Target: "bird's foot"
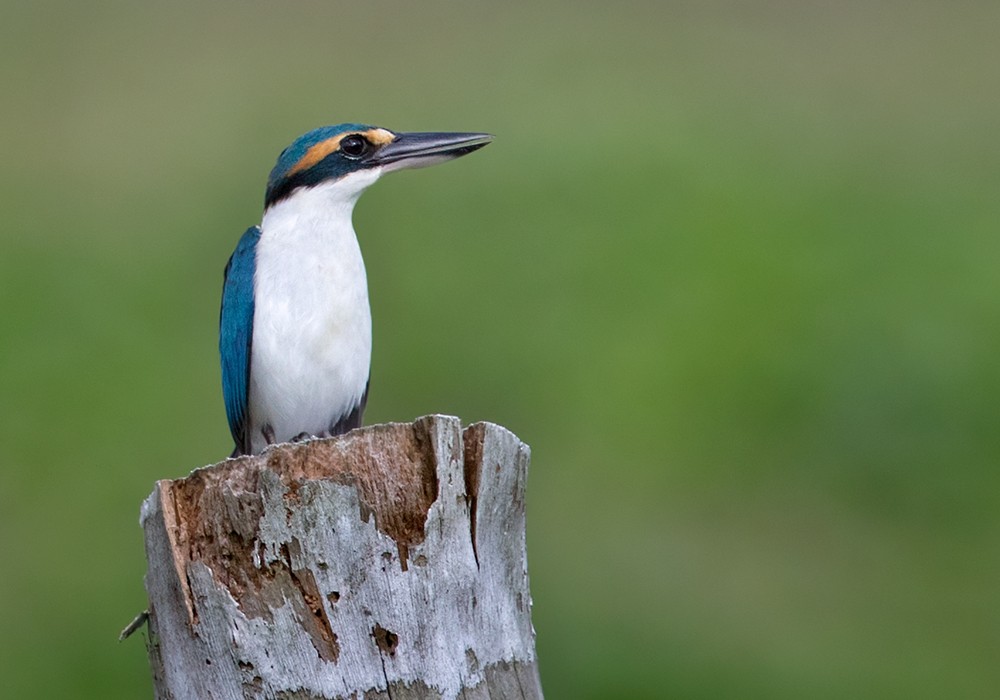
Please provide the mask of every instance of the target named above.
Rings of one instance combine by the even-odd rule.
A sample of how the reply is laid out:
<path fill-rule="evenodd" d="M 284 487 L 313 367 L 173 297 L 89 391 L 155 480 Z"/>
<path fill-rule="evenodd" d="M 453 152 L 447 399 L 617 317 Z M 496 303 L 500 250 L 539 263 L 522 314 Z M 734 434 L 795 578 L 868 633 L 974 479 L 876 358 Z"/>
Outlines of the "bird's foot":
<path fill-rule="evenodd" d="M 292 438 L 291 442 L 295 443 L 296 442 L 300 442 L 308 440 L 317 436 L 314 436 L 306 432 L 302 432 Z"/>
<path fill-rule="evenodd" d="M 273 427 L 269 424 L 264 424 L 261 428 L 261 433 L 265 440 L 266 444 L 270 445 L 276 443 L 275 436 Z"/>

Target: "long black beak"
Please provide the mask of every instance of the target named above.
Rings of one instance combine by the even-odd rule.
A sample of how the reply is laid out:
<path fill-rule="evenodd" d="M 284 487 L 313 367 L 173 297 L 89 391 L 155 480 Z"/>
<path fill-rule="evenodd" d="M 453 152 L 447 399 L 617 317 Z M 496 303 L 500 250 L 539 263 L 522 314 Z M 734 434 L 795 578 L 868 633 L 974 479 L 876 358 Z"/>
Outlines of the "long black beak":
<path fill-rule="evenodd" d="M 375 151 L 369 158 L 369 162 L 373 165 L 383 166 L 388 170 L 427 166 L 453 159 L 465 155 L 481 148 L 493 140 L 493 136 L 485 133 L 451 133 L 429 132 L 398 133 L 394 140 Z"/>

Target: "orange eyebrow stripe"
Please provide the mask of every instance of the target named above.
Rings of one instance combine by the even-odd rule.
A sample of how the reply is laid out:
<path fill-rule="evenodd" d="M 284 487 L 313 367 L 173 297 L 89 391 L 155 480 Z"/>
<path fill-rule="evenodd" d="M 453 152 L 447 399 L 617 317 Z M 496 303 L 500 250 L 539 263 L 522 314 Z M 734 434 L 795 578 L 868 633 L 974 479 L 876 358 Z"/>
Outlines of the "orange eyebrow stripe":
<path fill-rule="evenodd" d="M 391 142 L 396 138 L 395 134 L 385 129 L 379 128 L 374 128 L 362 133 L 371 143 L 377 146 L 382 146 Z"/>
<path fill-rule="evenodd" d="M 340 141 L 349 134 L 345 133 L 318 143 L 309 148 L 303 156 L 288 172 L 289 176 L 313 166 L 319 162 L 328 155 L 336 151 L 339 147 Z"/>
<path fill-rule="evenodd" d="M 393 141 L 397 136 L 386 129 L 375 128 L 362 132 L 350 132 L 341 134 L 316 144 L 309 148 L 303 156 L 288 172 L 288 177 L 315 165 L 332 153 L 339 149 L 339 145 L 343 138 L 356 133 L 363 136 L 376 146 L 383 146 Z"/>

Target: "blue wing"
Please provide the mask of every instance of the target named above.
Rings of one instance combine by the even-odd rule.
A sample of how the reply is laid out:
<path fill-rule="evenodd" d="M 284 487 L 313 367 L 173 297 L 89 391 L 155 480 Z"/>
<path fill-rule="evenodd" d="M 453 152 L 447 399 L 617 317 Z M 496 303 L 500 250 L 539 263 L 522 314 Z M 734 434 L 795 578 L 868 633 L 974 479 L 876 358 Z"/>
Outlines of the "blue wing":
<path fill-rule="evenodd" d="M 243 234 L 225 268 L 220 320 L 219 346 L 221 359 L 223 393 L 228 422 L 236 447 L 234 454 L 248 454 L 250 450 L 248 415 L 248 395 L 254 311 L 254 290 L 255 248 L 262 232 L 257 226 L 250 228 Z"/>

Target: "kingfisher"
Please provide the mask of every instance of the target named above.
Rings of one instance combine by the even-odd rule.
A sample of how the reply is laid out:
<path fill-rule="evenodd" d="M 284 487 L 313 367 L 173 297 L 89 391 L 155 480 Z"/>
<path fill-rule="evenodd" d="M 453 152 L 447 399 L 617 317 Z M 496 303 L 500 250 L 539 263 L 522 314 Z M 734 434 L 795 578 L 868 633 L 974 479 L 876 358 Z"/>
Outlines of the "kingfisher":
<path fill-rule="evenodd" d="M 387 172 L 442 163 L 477 150 L 493 140 L 489 133 L 397 132 L 371 125 L 347 123 L 318 128 L 299 137 L 281 153 L 267 181 L 262 221 L 243 233 L 225 268 L 219 334 L 223 393 L 228 422 L 235 445 L 233 456 L 260 453 L 268 444 L 336 435 L 360 426 L 368 397 L 372 339 L 366 271 L 352 220 L 353 209 L 362 192 Z"/>

